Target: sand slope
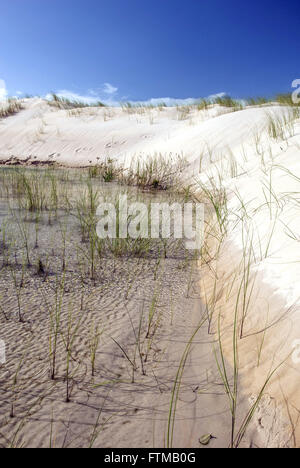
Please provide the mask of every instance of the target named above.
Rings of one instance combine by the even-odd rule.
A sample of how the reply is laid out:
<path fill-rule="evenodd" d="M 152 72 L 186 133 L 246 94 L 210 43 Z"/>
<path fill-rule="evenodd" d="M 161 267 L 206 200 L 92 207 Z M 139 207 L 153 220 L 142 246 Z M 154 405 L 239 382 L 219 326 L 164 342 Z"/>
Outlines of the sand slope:
<path fill-rule="evenodd" d="M 245 252 L 250 253 L 249 304 L 243 325 L 243 332 L 239 342 L 242 380 L 249 396 L 257 394 L 269 371 L 285 359 L 277 380 L 270 387 L 268 395 L 271 400 L 263 401 L 268 408 L 263 414 L 268 417 L 263 431 L 262 418 L 257 417 L 257 428 L 262 431 L 265 446 L 289 446 L 300 443 L 297 427 L 300 411 L 300 398 L 298 390 L 300 367 L 291 357 L 294 341 L 300 339 L 300 267 L 300 230 L 299 211 L 300 195 L 300 121 L 285 127 L 283 138 L 272 139 L 268 131 L 269 115 L 280 119 L 289 118 L 289 109 L 278 105 L 253 108 L 231 113 L 226 109 L 216 106 L 204 111 L 191 110 L 187 113 L 175 108 L 151 109 L 129 113 L 119 108 L 87 109 L 77 111 L 57 110 L 40 99 L 26 100 L 22 112 L 0 122 L 0 159 L 9 165 L 21 160 L 28 164 L 39 162 L 55 162 L 68 166 L 88 166 L 109 157 L 127 165 L 136 155 L 145 158 L 158 152 L 166 156 L 173 154 L 183 155 L 189 163 L 185 176 L 186 182 L 194 184 L 201 194 L 201 186 L 225 188 L 228 197 L 227 214 L 227 234 L 215 265 L 218 278 L 218 297 L 215 303 L 216 314 L 220 309 L 229 329 L 238 291 L 238 286 L 245 272 Z M 207 273 L 202 285 L 206 290 L 206 301 L 212 295 L 214 278 Z M 228 361 L 232 359 L 229 333 L 225 338 Z M 277 404 L 270 410 L 270 401 Z"/>
<path fill-rule="evenodd" d="M 32 162 L 36 159 L 40 161 L 54 161 L 69 166 L 86 166 L 108 157 L 120 160 L 141 154 L 145 157 L 160 151 L 164 156 L 170 153 L 183 154 L 191 162 L 202 159 L 206 162 L 214 151 L 214 159 L 220 156 L 229 149 L 233 151 L 240 150 L 242 144 L 251 143 L 256 133 L 261 131 L 266 123 L 266 108 L 250 108 L 243 112 L 228 113 L 228 109 L 217 106 L 202 111 L 192 110 L 187 113 L 175 108 L 148 109 L 131 113 L 119 108 L 93 108 L 74 110 L 59 110 L 40 99 L 30 99 L 25 101 L 23 111 L 0 122 L 0 159 L 7 160 L 14 157 Z M 273 111 L 278 114 L 282 113 L 283 107 L 273 106 Z M 200 167 L 195 163 L 196 173 Z"/>

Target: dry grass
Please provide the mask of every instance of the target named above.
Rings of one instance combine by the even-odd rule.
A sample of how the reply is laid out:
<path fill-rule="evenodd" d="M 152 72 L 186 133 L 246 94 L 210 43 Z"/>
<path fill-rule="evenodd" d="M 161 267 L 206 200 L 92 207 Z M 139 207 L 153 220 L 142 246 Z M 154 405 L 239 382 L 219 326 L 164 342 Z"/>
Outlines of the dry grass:
<path fill-rule="evenodd" d="M 54 93 L 52 95 L 52 100 L 48 100 L 48 104 L 53 107 L 60 109 L 72 110 L 73 109 L 80 109 L 92 107 L 105 107 L 105 106 L 102 102 L 98 101 L 98 102 L 92 104 L 88 104 L 80 101 L 72 100 L 59 96 Z"/>
<path fill-rule="evenodd" d="M 107 395 L 116 391 L 121 395 L 124 387 L 135 396 L 135 406 L 139 406 L 140 389 L 157 385 L 157 363 L 164 353 L 158 352 L 161 329 L 169 324 L 168 301 L 171 287 L 174 302 L 173 319 L 175 324 L 178 311 L 176 301 L 181 289 L 177 286 L 187 274 L 185 268 L 179 268 L 182 262 L 188 265 L 188 253 L 175 240 L 163 244 L 161 238 L 153 241 L 138 239 L 117 239 L 113 242 L 98 240 L 95 235 L 95 211 L 100 197 L 115 203 L 119 193 L 114 184 L 100 183 L 88 169 L 80 170 L 5 168 L 0 171 L 1 190 L 0 197 L 1 207 L 5 207 L 6 221 L 1 223 L 0 272 L 1 293 L 0 306 L 1 335 L 10 346 L 7 363 L 0 367 L 1 382 L 0 445 L 18 447 L 30 445 L 28 439 L 33 430 L 35 435 L 34 444 L 39 445 L 43 425 L 40 410 L 50 422 L 44 432 L 43 445 L 58 446 L 88 446 L 101 443 L 101 435 L 107 425 L 115 432 L 123 418 L 118 413 L 127 414 L 126 402 L 113 405 Z M 88 399 L 97 399 L 97 406 L 92 405 L 89 426 L 81 425 L 79 439 L 73 440 L 68 431 L 68 420 L 74 407 L 80 412 L 80 403 L 88 394 Z M 139 193 L 140 200 L 151 199 L 151 194 Z M 15 342 L 15 327 L 21 338 Z"/>
<path fill-rule="evenodd" d="M 14 115 L 19 112 L 23 109 L 23 105 L 21 101 L 17 99 L 9 99 L 8 101 L 1 105 L 0 110 L 0 118 L 5 118 Z"/>

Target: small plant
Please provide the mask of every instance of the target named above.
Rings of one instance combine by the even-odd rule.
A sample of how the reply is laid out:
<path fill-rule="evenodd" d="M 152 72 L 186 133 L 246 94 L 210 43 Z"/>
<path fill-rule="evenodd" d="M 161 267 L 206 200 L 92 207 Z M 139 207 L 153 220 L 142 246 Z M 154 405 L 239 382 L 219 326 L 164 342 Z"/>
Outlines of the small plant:
<path fill-rule="evenodd" d="M 284 138 L 284 130 L 283 121 L 280 119 L 269 115 L 268 118 L 268 133 L 271 138 L 275 140 L 283 140 Z"/>
<path fill-rule="evenodd" d="M 103 178 L 104 182 L 108 183 L 113 181 L 114 179 L 114 171 L 112 166 L 108 167 L 107 168 L 103 174 Z"/>
<path fill-rule="evenodd" d="M 231 109 L 234 111 L 242 110 L 243 108 L 243 106 L 241 102 L 233 99 L 229 96 L 225 96 L 223 97 L 218 97 L 214 99 L 214 103 L 217 104 L 222 107 L 226 107 Z"/>
<path fill-rule="evenodd" d="M 25 273 L 25 264 L 26 262 L 24 258 L 23 258 L 21 271 L 19 276 L 17 273 L 17 271 L 15 267 L 11 265 L 10 270 L 16 294 L 17 301 L 18 307 L 18 312 L 19 322 L 24 323 L 24 318 L 23 318 L 21 301 L 22 293 L 24 287 Z"/>
<path fill-rule="evenodd" d="M 166 190 L 170 188 L 174 188 L 178 185 L 184 170 L 187 166 L 186 160 L 180 155 L 174 155 L 170 154 L 169 157 L 165 157 L 161 154 L 155 154 L 154 156 L 150 156 L 147 158 L 133 160 L 129 169 L 123 173 L 123 183 L 130 185 L 135 185 L 144 189 L 153 189 Z"/>
<path fill-rule="evenodd" d="M 190 353 L 193 342 L 199 331 L 206 322 L 206 317 L 204 317 L 199 323 L 195 329 L 185 348 L 180 361 L 174 381 L 169 408 L 168 421 L 167 433 L 166 448 L 172 448 L 173 446 L 174 430 L 175 426 L 176 418 L 177 405 L 179 397 L 181 385 L 185 367 L 188 357 Z"/>
<path fill-rule="evenodd" d="M 103 181 L 107 183 L 111 182 L 116 179 L 120 177 L 123 170 L 122 167 L 117 167 L 114 160 L 109 158 L 102 162 L 100 162 L 95 166 L 90 166 L 88 170 L 89 178 L 91 179 L 98 178 L 102 178 Z"/>
<path fill-rule="evenodd" d="M 37 275 L 41 276 L 45 276 L 46 273 L 44 264 L 43 263 L 41 259 L 38 260 L 37 271 Z"/>
<path fill-rule="evenodd" d="M 50 374 L 51 380 L 55 380 L 56 376 L 57 353 L 59 341 L 59 337 L 61 332 L 61 320 L 63 301 L 65 290 L 65 273 L 64 271 L 61 280 L 57 275 L 56 279 L 54 304 L 49 305 L 46 297 L 44 297 L 45 301 L 46 307 L 49 313 L 49 352 Z"/>
<path fill-rule="evenodd" d="M 84 317 L 83 315 L 79 316 L 76 321 L 74 318 L 73 308 L 74 308 L 73 304 L 69 304 L 69 308 L 67 322 L 67 326 L 65 332 L 61 331 L 62 340 L 64 344 L 65 348 L 66 356 L 66 374 L 65 378 L 66 382 L 66 403 L 69 403 L 70 401 L 72 389 L 72 382 L 73 376 L 77 369 L 71 372 L 71 362 L 75 360 L 73 352 L 74 342 L 78 335 L 79 328 L 83 321 Z M 76 366 L 79 367 L 80 363 Z"/>
<path fill-rule="evenodd" d="M 255 97 L 257 98 L 252 97 L 247 99 L 247 104 L 250 106 L 262 106 L 270 102 L 270 100 L 268 98 L 264 97 Z"/>
<path fill-rule="evenodd" d="M 197 107 L 198 111 L 207 110 L 210 104 L 206 99 L 201 99 L 199 103 L 198 102 Z"/>
<path fill-rule="evenodd" d="M 90 346 L 90 355 L 91 363 L 92 375 L 94 378 L 95 374 L 95 370 L 96 356 L 98 349 L 100 341 L 101 336 L 104 331 L 104 329 L 100 329 L 99 325 L 95 326 L 95 323 L 93 322 L 90 333 L 89 348 Z"/>

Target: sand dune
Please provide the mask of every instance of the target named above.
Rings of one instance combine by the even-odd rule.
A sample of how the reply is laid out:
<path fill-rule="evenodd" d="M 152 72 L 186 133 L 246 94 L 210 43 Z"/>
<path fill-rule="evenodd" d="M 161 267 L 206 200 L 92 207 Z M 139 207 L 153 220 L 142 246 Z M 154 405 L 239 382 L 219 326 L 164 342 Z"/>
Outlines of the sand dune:
<path fill-rule="evenodd" d="M 242 389 L 246 397 L 255 399 L 270 372 L 284 361 L 260 405 L 251 430 L 260 434 L 263 446 L 291 446 L 300 444 L 300 430 L 297 426 L 300 412 L 300 398 L 298 390 L 300 368 L 294 359 L 295 341 L 300 339 L 300 238 L 299 197 L 300 167 L 300 121 L 292 119 L 291 109 L 277 104 L 259 107 L 250 107 L 235 113 L 217 105 L 205 110 L 172 108 L 154 108 L 129 112 L 120 108 L 90 108 L 75 110 L 59 110 L 50 106 L 43 99 L 29 99 L 24 102 L 24 109 L 17 114 L 0 121 L 0 160 L 6 164 L 55 163 L 69 167 L 91 166 L 110 157 L 126 167 L 136 157 L 144 159 L 159 152 L 166 158 L 176 155 L 182 155 L 188 162 L 183 183 L 192 185 L 201 200 L 204 188 L 214 191 L 225 190 L 227 202 L 222 208 L 226 217 L 226 229 L 218 246 L 219 251 L 212 268 L 202 267 L 200 285 L 203 301 L 212 312 L 212 328 L 216 331 L 220 313 L 224 326 L 224 347 L 228 363 L 232 363 L 232 323 L 235 307 L 242 311 L 242 330 L 238 341 Z M 270 118 L 282 124 L 283 134 L 276 137 L 270 133 Z M 216 242 L 208 239 L 213 250 Z M 216 231 L 219 224 L 214 217 Z"/>
<path fill-rule="evenodd" d="M 72 167 L 94 164 L 99 160 L 110 157 L 120 160 L 131 159 L 133 155 L 142 155 L 146 157 L 155 152 L 181 154 L 183 153 L 190 163 L 195 162 L 197 174 L 197 162 L 202 158 L 207 162 L 212 151 L 215 158 L 228 150 L 240 152 L 241 144 L 251 144 L 256 133 L 261 131 L 266 123 L 266 108 L 250 108 L 244 111 L 232 113 L 226 108 L 215 106 L 203 111 L 192 110 L 187 113 L 177 108 L 157 108 L 129 113 L 119 108 L 92 108 L 69 110 L 58 110 L 40 99 L 30 99 L 25 101 L 23 111 L 0 122 L 0 156 L 3 161 L 13 157 L 34 162 L 35 158 L 41 161 L 52 161 Z M 271 111 L 280 116 L 285 108 L 274 106 Z"/>
<path fill-rule="evenodd" d="M 278 105 L 248 109 L 228 114 L 228 109 L 217 106 L 202 111 L 192 110 L 182 119 L 181 111 L 175 108 L 149 109 L 142 114 L 136 113 L 129 114 L 118 108 L 91 108 L 72 111 L 54 109 L 41 99 L 30 99 L 25 102 L 23 111 L 0 122 L 0 160 L 11 162 L 15 160 L 31 163 L 39 162 L 54 162 L 71 167 L 86 166 L 97 163 L 108 157 L 126 165 L 135 157 L 146 158 L 156 153 L 166 156 L 179 154 L 184 156 L 190 165 L 185 173 L 188 181 L 206 183 L 212 177 L 228 189 L 230 200 L 229 211 L 235 212 L 240 202 L 235 196 L 236 191 L 247 206 L 248 214 L 255 229 L 254 244 L 261 243 L 260 249 L 265 249 L 269 239 L 269 228 L 273 226 L 272 213 L 268 222 L 263 222 L 268 216 L 269 208 L 266 204 L 266 191 L 275 191 L 269 196 L 273 211 L 280 210 L 269 251 L 275 259 L 273 263 L 278 264 L 276 258 L 282 258 L 288 267 L 284 275 L 279 274 L 283 266 L 272 268 L 272 259 L 267 259 L 259 265 L 266 270 L 265 280 L 276 285 L 287 298 L 289 304 L 298 299 L 296 285 L 300 279 L 300 271 L 295 261 L 298 257 L 299 242 L 290 238 L 288 234 L 299 233 L 298 206 L 298 196 L 300 171 L 299 154 L 300 137 L 299 133 L 300 125 L 296 124 L 295 135 L 284 141 L 274 142 L 266 133 L 269 113 L 278 118 L 288 114 L 288 108 Z M 231 240 L 241 247 L 241 236 L 234 232 Z M 276 196 L 281 205 L 276 207 Z"/>

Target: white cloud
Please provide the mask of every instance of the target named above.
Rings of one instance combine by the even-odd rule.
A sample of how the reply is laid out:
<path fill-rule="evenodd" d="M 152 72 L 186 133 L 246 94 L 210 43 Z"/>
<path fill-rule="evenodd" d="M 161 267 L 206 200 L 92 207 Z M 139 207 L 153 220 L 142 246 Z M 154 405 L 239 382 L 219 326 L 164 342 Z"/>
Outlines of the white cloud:
<path fill-rule="evenodd" d="M 115 96 L 118 92 L 118 88 L 113 86 L 109 83 L 104 83 L 102 87 L 94 89 L 89 89 L 86 94 L 81 94 L 68 90 L 60 90 L 55 93 L 58 97 L 64 98 L 75 101 L 79 101 L 90 105 L 95 104 L 100 101 L 105 104 L 111 106 L 118 106 L 120 102 L 116 100 Z M 50 99 L 53 97 L 50 93 L 45 96 L 46 99 Z"/>
<path fill-rule="evenodd" d="M 8 95 L 5 82 L 4 80 L 0 79 L 0 101 L 2 101 L 6 99 Z"/>
<path fill-rule="evenodd" d="M 96 104 L 100 99 L 95 96 L 87 95 L 83 95 L 67 90 L 60 90 L 55 93 L 58 97 L 67 99 L 73 101 L 79 101 L 87 104 L 91 104 L 95 103 Z M 44 97 L 49 100 L 52 99 L 52 94 L 48 94 Z"/>
<path fill-rule="evenodd" d="M 72 101 L 79 101 L 91 105 L 96 104 L 100 101 L 109 106 L 119 106 L 120 102 L 129 102 L 133 105 L 154 105 L 165 104 L 166 106 L 189 105 L 197 104 L 202 98 L 192 98 L 192 97 L 183 99 L 167 97 L 161 98 L 152 98 L 142 101 L 134 101 L 125 96 L 119 100 L 117 100 L 118 88 L 107 82 L 100 87 L 88 90 L 87 93 L 77 93 L 66 89 L 57 91 L 56 93 L 59 97 L 68 99 Z M 8 95 L 5 81 L 0 78 L 0 101 L 7 99 Z M 206 97 L 207 100 L 212 102 L 219 97 L 223 97 L 228 94 L 224 92 L 220 92 Z M 18 90 L 16 93 L 16 97 L 22 96 L 24 93 Z M 51 94 L 48 94 L 44 97 L 49 100 L 53 98 Z"/>
<path fill-rule="evenodd" d="M 194 98 L 192 97 L 183 99 L 167 97 L 159 98 L 152 98 L 142 101 L 136 101 L 130 100 L 130 98 L 125 96 L 118 101 L 116 97 L 119 89 L 108 83 L 104 83 L 102 87 L 88 90 L 86 94 L 81 94 L 68 90 L 60 90 L 56 92 L 57 96 L 75 101 L 79 101 L 90 105 L 95 104 L 100 101 L 106 105 L 111 106 L 119 106 L 121 102 L 128 102 L 133 105 L 144 105 L 146 106 L 164 104 L 169 107 L 174 106 L 192 105 L 200 102 L 201 98 Z M 227 95 L 224 91 L 219 93 L 213 94 L 205 98 L 208 101 L 212 102 L 219 97 L 223 97 Z M 47 94 L 46 99 L 50 99 L 52 98 L 51 94 Z"/>
<path fill-rule="evenodd" d="M 190 105 L 194 104 L 199 101 L 199 99 L 193 98 L 180 99 L 168 97 L 163 97 L 165 98 L 151 98 L 145 101 L 129 101 L 132 105 L 136 104 L 145 105 L 145 106 L 150 105 L 156 106 L 157 105 L 164 104 L 169 107 L 169 106 L 186 105 Z"/>
<path fill-rule="evenodd" d="M 169 107 L 170 106 L 178 106 L 191 105 L 199 103 L 200 100 L 201 102 L 201 98 L 191 98 L 193 97 L 183 99 L 177 98 L 166 97 L 164 98 L 152 98 L 145 101 L 129 101 L 132 105 L 136 104 L 147 105 L 154 105 L 164 104 Z M 227 93 L 223 92 L 219 92 L 221 93 L 214 94 L 207 97 L 205 99 L 212 102 L 217 98 L 219 97 L 223 97 L 227 95 Z"/>
<path fill-rule="evenodd" d="M 59 97 L 68 99 L 72 101 L 79 101 L 88 104 L 95 104 L 100 101 L 105 104 L 109 106 L 119 106 L 121 102 L 129 102 L 133 105 L 144 105 L 146 106 L 164 104 L 169 107 L 169 106 L 184 105 L 191 105 L 199 102 L 199 99 L 193 98 L 181 99 L 177 99 L 168 97 L 162 98 L 151 98 L 145 101 L 135 101 L 131 100 L 127 97 L 123 97 L 120 101 L 116 100 L 113 94 L 105 97 L 102 93 L 97 94 L 96 90 L 89 90 L 87 94 L 80 94 L 67 90 L 58 90 L 55 94 Z M 50 93 L 45 96 L 46 99 L 50 99 L 53 97 Z"/>
<path fill-rule="evenodd" d="M 225 98 L 223 97 L 228 96 L 228 94 L 224 92 L 220 92 L 220 93 L 209 95 L 206 99 L 209 101 L 213 101 L 218 98 Z"/>
<path fill-rule="evenodd" d="M 111 96 L 116 94 L 118 92 L 118 88 L 116 87 L 115 87 L 109 83 L 104 83 L 103 88 L 103 92 L 106 94 Z"/>

